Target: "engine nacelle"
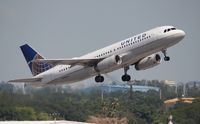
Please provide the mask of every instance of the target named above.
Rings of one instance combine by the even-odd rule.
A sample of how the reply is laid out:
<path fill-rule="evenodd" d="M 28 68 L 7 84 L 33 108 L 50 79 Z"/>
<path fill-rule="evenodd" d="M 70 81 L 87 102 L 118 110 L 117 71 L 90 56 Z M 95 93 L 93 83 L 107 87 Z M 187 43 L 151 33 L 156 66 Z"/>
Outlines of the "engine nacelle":
<path fill-rule="evenodd" d="M 122 62 L 122 61 L 121 57 L 117 55 L 112 55 L 114 56 L 111 56 L 107 58 L 106 58 L 98 63 L 95 67 L 94 66 L 95 71 L 99 72 L 104 71 L 111 68 L 121 64 Z"/>
<path fill-rule="evenodd" d="M 161 60 L 161 58 L 159 54 L 153 54 L 151 55 L 146 57 L 142 59 L 138 62 L 137 63 L 136 65 L 135 63 L 135 69 L 138 70 L 145 70 L 153 67 L 159 64 L 160 64 Z"/>

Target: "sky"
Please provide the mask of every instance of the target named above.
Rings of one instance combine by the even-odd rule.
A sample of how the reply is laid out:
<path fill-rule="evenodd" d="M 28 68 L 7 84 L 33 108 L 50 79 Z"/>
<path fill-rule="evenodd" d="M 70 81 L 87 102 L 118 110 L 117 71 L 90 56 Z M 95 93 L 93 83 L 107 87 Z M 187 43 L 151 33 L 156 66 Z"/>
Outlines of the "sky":
<path fill-rule="evenodd" d="M 168 49 L 168 54 L 171 58 L 171 61 L 167 62 L 163 62 L 159 65 L 153 68 L 143 71 L 136 71 L 132 66 L 128 72 L 132 77 L 132 79 L 145 79 L 150 80 L 154 79 L 163 80 L 172 80 L 182 82 L 194 80 L 200 80 L 200 55 L 199 49 L 200 43 L 199 39 L 200 33 L 200 0 L 153 0 L 149 1 L 145 0 L 81 0 L 0 0 L 0 55 L 1 59 L 0 64 L 0 80 L 5 81 L 12 79 L 32 77 L 31 73 L 19 48 L 19 46 L 27 43 L 35 48 L 40 53 L 47 58 L 66 58 L 77 57 L 127 38 L 155 27 L 166 25 L 172 25 L 187 32 L 185 38 L 178 44 Z M 123 68 L 109 74 L 110 75 L 117 80 L 120 80 L 123 73 Z M 93 78 L 82 82 L 94 82 Z"/>

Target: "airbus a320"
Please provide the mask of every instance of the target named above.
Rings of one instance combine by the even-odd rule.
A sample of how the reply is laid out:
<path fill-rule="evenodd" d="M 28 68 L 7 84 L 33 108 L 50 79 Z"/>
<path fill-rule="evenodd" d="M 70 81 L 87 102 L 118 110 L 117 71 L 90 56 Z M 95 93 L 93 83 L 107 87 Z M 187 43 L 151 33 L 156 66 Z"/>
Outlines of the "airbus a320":
<path fill-rule="evenodd" d="M 168 48 L 178 43 L 185 37 L 185 33 L 183 30 L 177 29 L 173 26 L 160 26 L 162 27 L 157 27 L 144 32 L 111 45 L 98 50 L 79 57 L 59 59 L 47 59 L 42 56 L 36 51 L 27 44 L 20 46 L 21 50 L 32 73 L 33 77 L 29 78 L 12 80 L 8 82 L 14 82 L 29 83 L 33 85 L 40 86 L 48 85 L 53 84 L 60 84 L 71 83 L 83 80 L 95 76 L 95 81 L 100 83 L 104 81 L 103 73 L 104 74 L 123 68 L 125 73 L 121 76 L 122 81 L 130 81 L 131 77 L 128 73 L 129 67 L 134 65 L 136 70 L 143 70 L 151 68 L 161 63 L 161 56 L 157 53 L 161 51 L 164 55 L 164 60 L 169 62 L 170 58 L 166 52 Z"/>

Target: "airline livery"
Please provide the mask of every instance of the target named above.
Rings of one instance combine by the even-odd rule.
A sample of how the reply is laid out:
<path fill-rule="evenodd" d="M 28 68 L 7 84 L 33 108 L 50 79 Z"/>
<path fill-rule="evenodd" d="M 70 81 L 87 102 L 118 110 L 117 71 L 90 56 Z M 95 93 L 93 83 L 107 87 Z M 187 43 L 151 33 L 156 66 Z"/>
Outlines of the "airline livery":
<path fill-rule="evenodd" d="M 170 57 L 166 55 L 166 49 L 176 44 L 180 41 L 185 37 L 185 32 L 172 26 L 163 26 L 161 27 L 157 27 L 142 33 L 126 39 L 106 47 L 82 56 L 69 59 L 66 58 L 62 59 L 47 59 L 42 56 L 27 44 L 20 46 L 21 50 L 32 73 L 33 77 L 29 78 L 12 80 L 8 82 L 22 82 L 29 83 L 36 86 L 41 86 L 53 84 L 60 84 L 71 83 L 79 81 L 95 76 L 95 82 L 103 82 L 104 80 L 103 74 L 108 73 L 121 68 L 124 68 L 124 74 L 122 77 L 122 81 L 130 81 L 131 79 L 127 72 L 130 66 L 134 65 L 136 70 L 143 70 L 148 69 L 157 65 L 161 63 L 161 56 L 157 53 L 161 51 L 164 55 L 164 60 L 169 62 Z"/>

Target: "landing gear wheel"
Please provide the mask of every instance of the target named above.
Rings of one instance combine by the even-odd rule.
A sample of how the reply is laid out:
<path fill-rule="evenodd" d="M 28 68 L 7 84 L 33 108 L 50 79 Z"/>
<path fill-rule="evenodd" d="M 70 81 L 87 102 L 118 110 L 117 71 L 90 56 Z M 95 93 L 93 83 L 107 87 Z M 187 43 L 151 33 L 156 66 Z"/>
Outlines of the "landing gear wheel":
<path fill-rule="evenodd" d="M 166 61 L 169 61 L 171 59 L 169 58 L 171 57 L 168 56 L 164 57 L 165 62 Z"/>
<path fill-rule="evenodd" d="M 167 50 L 165 49 L 166 50 L 162 50 L 162 52 L 164 55 L 164 59 L 165 61 L 169 61 L 170 59 L 169 55 L 168 57 L 167 54 Z"/>
<path fill-rule="evenodd" d="M 129 66 L 125 66 L 127 67 L 124 67 L 124 73 L 125 73 L 122 77 L 122 81 L 126 82 L 124 81 L 130 81 L 131 80 L 131 76 L 127 74 L 128 69 L 129 71 Z"/>
<path fill-rule="evenodd" d="M 100 75 L 99 75 L 95 77 L 95 80 L 98 84 L 100 81 L 100 83 L 104 81 L 104 77 Z"/>
<path fill-rule="evenodd" d="M 122 81 L 126 82 L 124 81 L 130 81 L 131 80 L 131 76 L 127 74 L 126 74 L 122 76 Z"/>
<path fill-rule="evenodd" d="M 104 77 L 102 76 L 100 76 L 100 82 L 104 82 Z"/>

